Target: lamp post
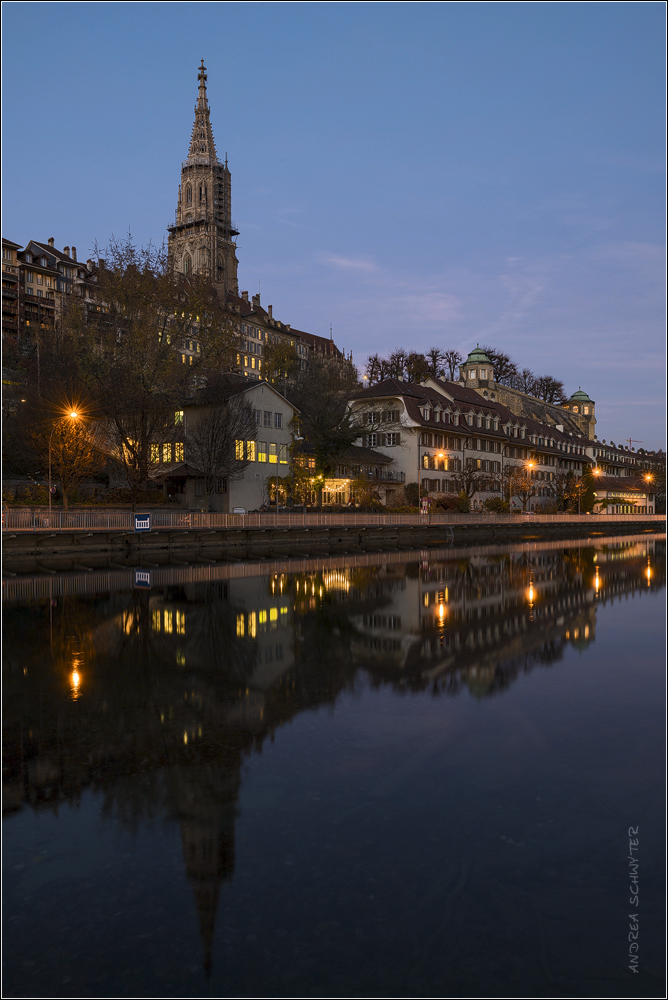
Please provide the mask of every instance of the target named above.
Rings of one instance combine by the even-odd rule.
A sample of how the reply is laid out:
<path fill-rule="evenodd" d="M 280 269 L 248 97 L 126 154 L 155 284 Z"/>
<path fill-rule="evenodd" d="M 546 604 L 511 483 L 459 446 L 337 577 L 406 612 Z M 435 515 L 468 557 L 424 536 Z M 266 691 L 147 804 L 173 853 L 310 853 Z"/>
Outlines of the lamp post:
<path fill-rule="evenodd" d="M 49 506 L 49 526 L 52 509 L 52 494 L 51 490 L 52 486 L 51 478 L 52 466 L 52 450 L 51 452 L 53 434 L 56 428 L 63 420 L 68 419 L 75 420 L 80 416 L 76 411 L 72 410 L 69 414 L 54 423 L 49 439 L 48 462 L 49 467 L 48 478 Z"/>

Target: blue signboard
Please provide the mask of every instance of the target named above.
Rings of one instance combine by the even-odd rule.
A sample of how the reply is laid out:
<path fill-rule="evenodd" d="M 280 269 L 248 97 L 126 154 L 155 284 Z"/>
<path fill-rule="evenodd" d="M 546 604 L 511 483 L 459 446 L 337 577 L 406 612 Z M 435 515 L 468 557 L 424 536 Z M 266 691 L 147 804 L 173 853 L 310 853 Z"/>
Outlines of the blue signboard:
<path fill-rule="evenodd" d="M 151 513 L 134 513 L 134 529 L 136 532 L 143 531 L 151 531 Z"/>
<path fill-rule="evenodd" d="M 135 588 L 146 589 L 151 589 L 151 573 L 149 570 L 135 569 L 134 582 Z"/>

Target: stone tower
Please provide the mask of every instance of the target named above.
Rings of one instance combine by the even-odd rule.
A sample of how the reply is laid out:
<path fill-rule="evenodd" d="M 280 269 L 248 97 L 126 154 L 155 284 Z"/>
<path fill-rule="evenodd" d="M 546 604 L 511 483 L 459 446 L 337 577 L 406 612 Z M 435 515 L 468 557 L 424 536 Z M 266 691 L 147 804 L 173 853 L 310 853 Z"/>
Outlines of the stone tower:
<path fill-rule="evenodd" d="M 168 227 L 168 247 L 170 259 L 176 271 L 187 274 L 194 273 L 207 275 L 216 285 L 221 293 L 230 292 L 238 296 L 236 244 L 234 238 L 239 234 L 231 218 L 231 175 L 227 165 L 218 160 L 211 124 L 206 88 L 207 74 L 202 59 L 198 74 L 199 90 L 188 157 L 182 163 L 175 223 Z"/>

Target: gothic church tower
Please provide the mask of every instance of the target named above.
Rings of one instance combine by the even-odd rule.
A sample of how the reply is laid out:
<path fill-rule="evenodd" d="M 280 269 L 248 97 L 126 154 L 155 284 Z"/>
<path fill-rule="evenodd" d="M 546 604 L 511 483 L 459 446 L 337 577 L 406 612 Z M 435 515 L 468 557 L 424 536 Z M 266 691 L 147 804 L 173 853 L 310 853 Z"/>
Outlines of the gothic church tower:
<path fill-rule="evenodd" d="M 188 157 L 182 164 L 175 223 L 168 227 L 168 252 L 175 270 L 182 273 L 197 273 L 207 275 L 223 294 L 229 292 L 238 295 L 236 244 L 234 238 L 239 234 L 231 218 L 231 175 L 226 163 L 218 161 L 211 124 L 206 88 L 207 75 L 202 59 L 198 74 L 199 90 Z"/>

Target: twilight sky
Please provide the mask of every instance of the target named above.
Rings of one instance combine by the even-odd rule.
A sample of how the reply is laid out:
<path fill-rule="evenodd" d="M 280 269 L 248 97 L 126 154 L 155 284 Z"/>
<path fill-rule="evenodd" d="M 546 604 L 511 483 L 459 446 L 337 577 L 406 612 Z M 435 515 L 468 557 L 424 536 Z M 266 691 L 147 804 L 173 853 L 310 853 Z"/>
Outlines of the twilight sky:
<path fill-rule="evenodd" d="M 660 2 L 602 3 L 38 3 L 3 3 L 3 103 L 4 193 L 3 235 L 22 244 L 54 236 L 56 246 L 75 245 L 82 260 L 94 245 L 131 230 L 137 242 L 162 242 L 174 212 L 182 160 L 188 152 L 200 57 L 205 58 L 213 128 L 219 155 L 228 153 L 238 242 L 240 287 L 256 294 L 287 324 L 333 338 L 362 367 L 368 353 L 436 346 L 468 352 L 478 341 L 508 351 L 521 366 L 562 379 L 570 393 L 581 385 L 596 400 L 599 439 L 641 439 L 646 447 L 665 447 L 664 256 L 664 4 Z"/>

